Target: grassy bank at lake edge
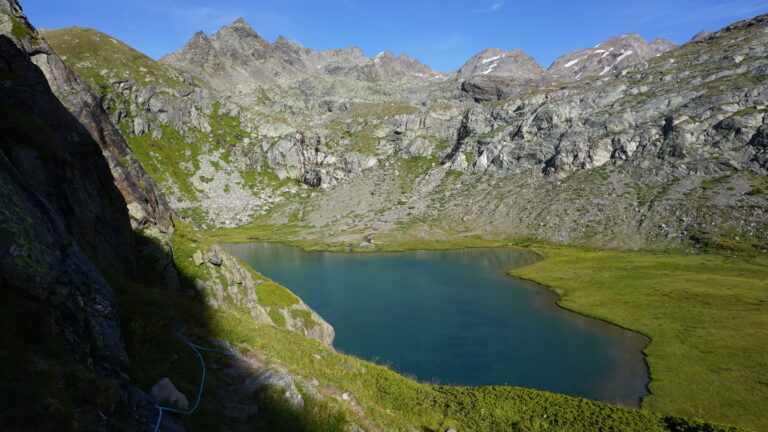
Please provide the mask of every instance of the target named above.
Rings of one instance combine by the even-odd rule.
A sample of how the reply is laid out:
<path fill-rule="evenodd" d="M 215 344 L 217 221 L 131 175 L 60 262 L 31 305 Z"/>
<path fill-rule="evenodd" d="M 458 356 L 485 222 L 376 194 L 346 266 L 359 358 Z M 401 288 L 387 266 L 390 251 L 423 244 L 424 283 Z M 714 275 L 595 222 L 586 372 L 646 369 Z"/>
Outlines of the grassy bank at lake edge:
<path fill-rule="evenodd" d="M 509 274 L 553 288 L 561 296 L 559 303 L 562 307 L 642 333 L 652 339 L 645 351 L 651 373 L 650 394 L 643 400 L 643 407 L 654 411 L 701 418 L 763 430 L 768 428 L 768 256 L 731 256 L 707 253 L 689 254 L 666 252 L 590 250 L 539 244 L 532 247 L 545 258 L 531 265 L 511 270 Z"/>
<path fill-rule="evenodd" d="M 255 224 L 234 228 L 222 228 L 203 231 L 206 237 L 219 243 L 241 243 L 265 241 L 298 247 L 306 251 L 353 252 L 395 252 L 411 250 L 445 250 L 469 248 L 528 248 L 531 241 L 525 239 L 503 240 L 492 240 L 476 235 L 464 235 L 458 232 L 441 230 L 429 231 L 429 239 L 425 239 L 425 231 L 405 232 L 388 233 L 372 238 L 371 243 L 365 243 L 363 233 L 358 233 L 359 241 L 349 241 L 349 233 L 342 240 L 336 235 L 324 235 L 321 230 L 312 230 L 296 225 L 279 225 Z"/>

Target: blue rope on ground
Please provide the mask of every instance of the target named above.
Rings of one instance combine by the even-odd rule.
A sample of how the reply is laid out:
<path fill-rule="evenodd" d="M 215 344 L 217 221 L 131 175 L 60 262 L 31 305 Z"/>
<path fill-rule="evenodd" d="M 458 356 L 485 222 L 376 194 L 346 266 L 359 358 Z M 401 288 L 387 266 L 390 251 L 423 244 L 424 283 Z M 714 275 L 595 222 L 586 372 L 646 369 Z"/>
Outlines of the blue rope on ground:
<path fill-rule="evenodd" d="M 159 430 L 163 415 L 163 411 L 171 412 L 183 415 L 187 415 L 195 412 L 198 408 L 203 394 L 206 371 L 205 363 L 200 350 L 207 351 L 218 352 L 229 356 L 234 355 L 231 346 L 227 340 L 225 342 L 228 348 L 228 352 L 224 352 L 220 350 L 212 348 L 206 348 L 190 343 L 187 344 L 194 350 L 200 361 L 202 369 L 202 375 L 198 395 L 194 405 L 189 411 L 183 411 L 168 407 L 155 406 L 159 412 L 157 421 L 153 432 L 158 432 Z"/>

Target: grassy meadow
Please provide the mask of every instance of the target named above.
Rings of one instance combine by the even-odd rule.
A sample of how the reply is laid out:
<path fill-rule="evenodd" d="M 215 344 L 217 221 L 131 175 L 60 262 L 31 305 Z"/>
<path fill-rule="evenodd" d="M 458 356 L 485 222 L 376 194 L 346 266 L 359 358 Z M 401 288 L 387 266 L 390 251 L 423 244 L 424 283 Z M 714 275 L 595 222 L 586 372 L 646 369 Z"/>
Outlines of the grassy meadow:
<path fill-rule="evenodd" d="M 561 296 L 559 303 L 563 307 L 637 331 L 649 337 L 651 342 L 645 351 L 652 378 L 649 395 L 643 401 L 643 408 L 657 412 L 696 417 L 768 431 L 768 256 L 732 256 L 706 253 L 690 254 L 663 252 L 637 252 L 581 249 L 551 246 L 533 248 L 546 258 L 532 265 L 510 271 L 511 275 L 534 281 L 552 288 Z"/>

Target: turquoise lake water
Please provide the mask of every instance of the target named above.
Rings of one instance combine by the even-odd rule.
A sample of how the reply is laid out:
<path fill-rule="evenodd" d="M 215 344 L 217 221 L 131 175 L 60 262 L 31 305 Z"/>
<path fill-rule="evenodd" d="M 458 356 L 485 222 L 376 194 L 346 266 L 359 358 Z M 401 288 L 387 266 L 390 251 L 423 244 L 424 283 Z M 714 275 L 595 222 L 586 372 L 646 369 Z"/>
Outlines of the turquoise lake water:
<path fill-rule="evenodd" d="M 535 255 L 523 250 L 499 249 L 469 249 L 450 251 L 415 251 L 392 253 L 351 253 L 305 252 L 300 249 L 272 243 L 226 244 L 228 250 L 260 272 L 293 291 L 336 329 L 334 346 L 337 350 L 386 364 L 398 372 L 424 381 L 460 385 L 511 385 L 544 390 L 629 406 L 637 406 L 647 392 L 648 372 L 641 350 L 648 341 L 638 334 L 558 308 L 555 295 L 544 288 L 506 276 L 503 271 L 535 261 Z"/>

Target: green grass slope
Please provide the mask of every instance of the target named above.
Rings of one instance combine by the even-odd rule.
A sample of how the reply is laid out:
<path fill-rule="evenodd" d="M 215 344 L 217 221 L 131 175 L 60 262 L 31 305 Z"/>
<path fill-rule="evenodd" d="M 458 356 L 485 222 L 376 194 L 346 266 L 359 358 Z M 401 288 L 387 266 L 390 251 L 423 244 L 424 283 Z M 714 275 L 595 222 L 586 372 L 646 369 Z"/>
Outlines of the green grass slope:
<path fill-rule="evenodd" d="M 550 286 L 563 296 L 559 302 L 563 307 L 643 333 L 652 340 L 646 351 L 652 378 L 650 389 L 652 394 L 644 399 L 643 408 L 658 412 L 697 417 L 763 430 L 768 430 L 768 256 L 737 257 L 714 254 L 682 254 L 596 250 L 592 251 L 563 247 L 536 247 L 545 259 L 532 265 L 514 270 L 509 274 Z"/>
<path fill-rule="evenodd" d="M 95 89 L 111 87 L 111 80 L 117 78 L 128 80 L 145 85 L 154 83 L 174 89 L 183 89 L 191 86 L 183 81 L 181 72 L 159 63 L 124 43 L 97 30 L 79 27 L 69 27 L 55 30 L 46 30 L 42 33 L 45 39 L 68 64 Z M 108 64 L 109 70 L 103 69 Z"/>

